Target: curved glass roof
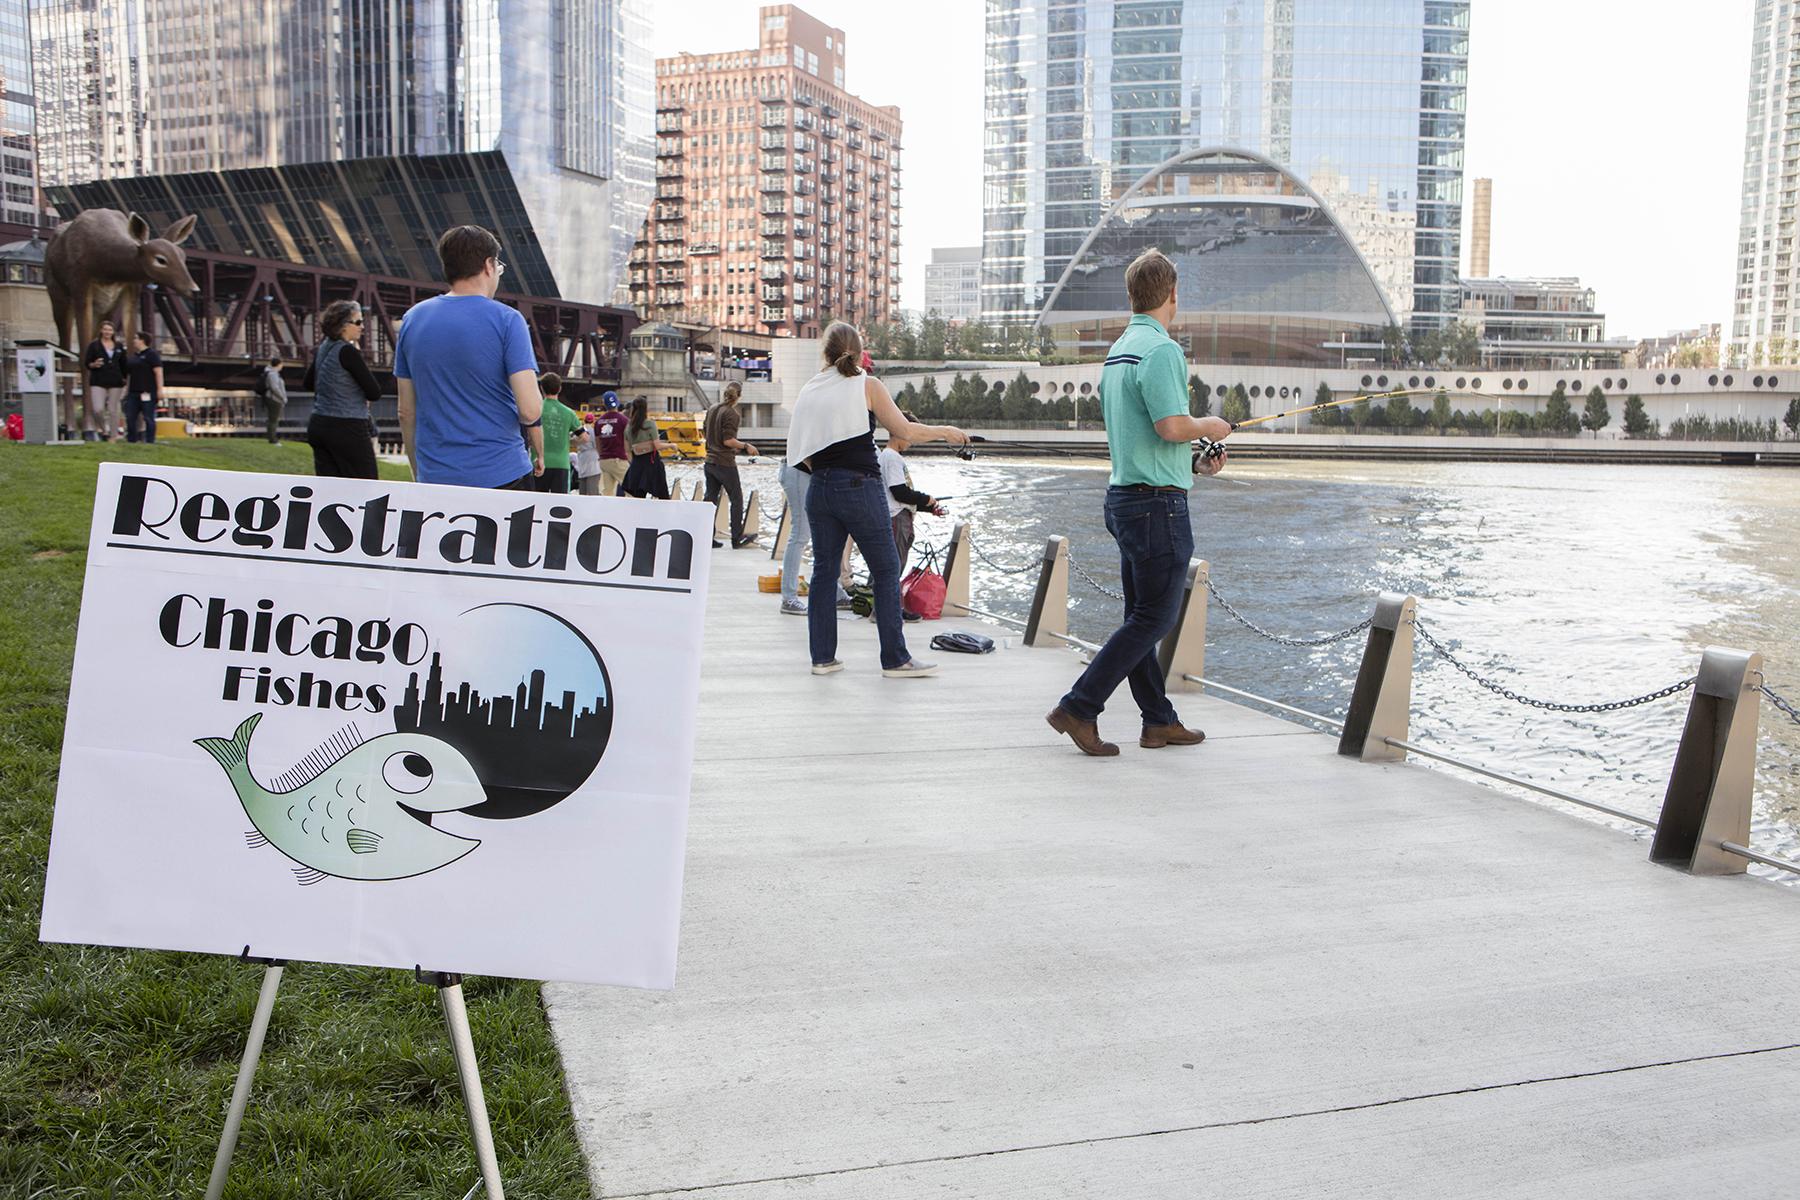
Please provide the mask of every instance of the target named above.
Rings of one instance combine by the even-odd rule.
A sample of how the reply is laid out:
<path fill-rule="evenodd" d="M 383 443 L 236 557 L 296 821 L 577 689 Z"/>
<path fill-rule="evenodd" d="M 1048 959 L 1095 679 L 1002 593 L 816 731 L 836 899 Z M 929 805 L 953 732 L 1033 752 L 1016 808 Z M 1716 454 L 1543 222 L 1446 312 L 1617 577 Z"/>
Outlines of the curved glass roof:
<path fill-rule="evenodd" d="M 1130 316 L 1124 268 L 1145 249 L 1158 247 L 1174 261 L 1179 274 L 1179 311 L 1172 331 L 1196 358 L 1209 358 L 1207 338 L 1224 361 L 1311 361 L 1337 357 L 1336 343 L 1346 331 L 1360 339 L 1396 320 L 1382 291 L 1361 254 L 1317 193 L 1272 161 L 1242 150 L 1212 149 L 1183 153 L 1151 170 L 1128 189 L 1086 239 L 1048 298 L 1038 322 L 1067 350 L 1083 353 L 1102 348 Z"/>

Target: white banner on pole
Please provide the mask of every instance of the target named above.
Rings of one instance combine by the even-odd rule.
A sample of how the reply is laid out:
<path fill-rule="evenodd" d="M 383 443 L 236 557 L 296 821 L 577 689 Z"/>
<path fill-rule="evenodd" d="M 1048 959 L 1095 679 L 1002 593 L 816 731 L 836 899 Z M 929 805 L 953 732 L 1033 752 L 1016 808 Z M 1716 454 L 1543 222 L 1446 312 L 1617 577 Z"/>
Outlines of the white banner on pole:
<path fill-rule="evenodd" d="M 286 958 L 664 988 L 673 985 L 712 510 L 699 505 L 104 463 L 100 468 L 40 932 L 48 940 Z"/>

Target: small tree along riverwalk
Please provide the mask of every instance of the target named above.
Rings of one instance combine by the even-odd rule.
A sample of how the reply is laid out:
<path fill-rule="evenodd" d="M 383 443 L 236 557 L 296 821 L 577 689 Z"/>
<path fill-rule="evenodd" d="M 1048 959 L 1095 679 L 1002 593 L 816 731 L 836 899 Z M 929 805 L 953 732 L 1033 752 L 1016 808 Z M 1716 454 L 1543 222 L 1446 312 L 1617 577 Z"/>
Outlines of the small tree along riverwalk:
<path fill-rule="evenodd" d="M 1341 757 L 1337 738 L 1214 698 L 1177 697 L 1182 717 L 1208 731 L 1201 748 L 1138 750 L 1131 701 L 1123 688 L 1100 724 L 1124 749 L 1116 760 L 1085 759 L 1042 722 L 1080 666 L 1072 652 L 1014 645 L 977 659 L 926 652 L 930 634 L 957 627 L 1001 633 L 970 619 L 909 626 L 914 651 L 943 662 L 941 679 L 902 684 L 880 678 L 870 624 L 845 622 L 840 675 L 808 675 L 805 622 L 781 618 L 754 584 L 765 557 L 722 549 L 715 556 L 690 835 L 681 973 L 672 995 L 552 985 L 545 989 L 597 1195 L 906 1199 L 924 1195 L 1623 1197 L 1733 1194 L 1788 1175 L 1800 1138 L 1800 894 L 1752 876 L 1701 877 L 1649 863 L 1646 841 L 1414 765 Z"/>

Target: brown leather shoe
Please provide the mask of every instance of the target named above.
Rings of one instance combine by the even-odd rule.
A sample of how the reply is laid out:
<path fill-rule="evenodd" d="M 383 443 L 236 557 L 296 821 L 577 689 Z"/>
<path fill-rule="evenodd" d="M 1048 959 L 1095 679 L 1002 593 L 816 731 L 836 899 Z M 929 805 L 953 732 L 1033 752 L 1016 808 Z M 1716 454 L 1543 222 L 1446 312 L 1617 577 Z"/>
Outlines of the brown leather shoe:
<path fill-rule="evenodd" d="M 1205 735 L 1202 731 L 1190 729 L 1177 722 L 1172 724 L 1157 726 L 1146 726 L 1143 730 L 1139 743 L 1142 748 L 1161 748 L 1172 745 L 1196 745 L 1205 741 Z"/>
<path fill-rule="evenodd" d="M 1083 721 L 1058 706 L 1046 716 L 1047 723 L 1054 729 L 1069 736 L 1081 751 L 1087 755 L 1100 757 L 1115 756 L 1120 753 L 1117 745 L 1100 739 L 1096 721 Z"/>

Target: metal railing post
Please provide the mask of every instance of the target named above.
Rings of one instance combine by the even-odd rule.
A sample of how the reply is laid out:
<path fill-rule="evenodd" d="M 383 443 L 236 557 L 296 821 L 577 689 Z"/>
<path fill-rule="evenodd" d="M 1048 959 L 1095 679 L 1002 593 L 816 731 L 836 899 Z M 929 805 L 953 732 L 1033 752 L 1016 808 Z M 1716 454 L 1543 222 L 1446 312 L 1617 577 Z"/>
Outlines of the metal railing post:
<path fill-rule="evenodd" d="M 1744 873 L 1748 860 L 1723 848 L 1723 842 L 1748 845 L 1762 674 L 1761 654 L 1711 646 L 1705 649 L 1650 852 L 1651 861 L 1698 874 L 1714 875 Z"/>
<path fill-rule="evenodd" d="M 754 539 L 759 536 L 761 516 L 758 492 L 753 488 L 746 498 L 744 508 L 744 522 L 742 536 L 746 539 Z"/>
<path fill-rule="evenodd" d="M 1388 739 L 1406 740 L 1409 731 L 1410 693 L 1413 666 L 1415 599 L 1408 595 L 1385 592 L 1379 594 L 1337 752 L 1367 761 L 1398 761 L 1405 758 L 1406 750 L 1390 744 Z"/>
<path fill-rule="evenodd" d="M 1030 646 L 1049 644 L 1054 640 L 1051 635 L 1066 635 L 1068 616 L 1068 539 L 1059 535 L 1047 539 L 1030 614 L 1025 631 L 1024 644 Z"/>
<path fill-rule="evenodd" d="M 970 606 L 970 546 L 967 523 L 958 522 L 954 526 L 945 557 L 944 574 L 946 585 L 945 606 L 966 612 Z"/>
<path fill-rule="evenodd" d="M 772 560 L 782 559 L 785 554 L 791 530 L 791 504 L 784 504 L 778 523 L 776 534 L 770 556 Z"/>
<path fill-rule="evenodd" d="M 1191 560 L 1189 567 L 1186 587 L 1177 624 L 1159 646 L 1159 663 L 1164 673 L 1166 688 L 1176 691 L 1199 691 L 1200 685 L 1189 682 L 1189 677 L 1204 678 L 1208 592 L 1209 563 L 1205 560 Z"/>

